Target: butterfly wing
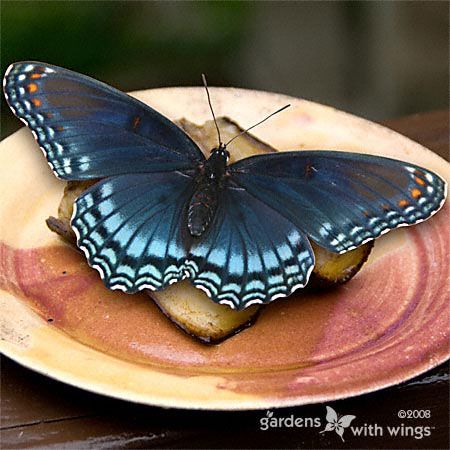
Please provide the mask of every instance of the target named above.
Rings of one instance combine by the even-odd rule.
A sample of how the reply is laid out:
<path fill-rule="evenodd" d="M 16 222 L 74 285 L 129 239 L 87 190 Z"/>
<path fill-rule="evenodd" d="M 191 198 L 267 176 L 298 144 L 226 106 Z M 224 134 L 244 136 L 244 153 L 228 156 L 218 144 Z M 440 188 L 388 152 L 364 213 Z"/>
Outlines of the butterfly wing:
<path fill-rule="evenodd" d="M 197 287 L 205 291 L 215 302 L 225 304 L 237 309 L 241 309 L 256 303 L 266 303 L 276 298 L 290 295 L 295 289 L 305 286 L 314 265 L 314 256 L 308 240 L 302 232 L 290 221 L 264 203 L 256 199 L 243 189 L 235 188 L 229 186 L 222 191 L 215 217 L 205 233 L 193 243 L 185 265 L 192 283 Z"/>
<path fill-rule="evenodd" d="M 425 169 L 402 161 L 370 155 L 331 151 L 302 151 L 256 156 L 239 161 L 229 167 L 232 179 L 254 197 L 274 209 L 287 218 L 321 246 L 334 253 L 343 253 L 400 226 L 412 225 L 426 219 L 439 210 L 445 201 L 446 183 L 437 174 Z"/>
<path fill-rule="evenodd" d="M 191 168 L 205 158 L 195 143 L 179 128 L 169 120 L 143 103 L 105 84 L 88 77 L 66 69 L 38 62 L 21 62 L 9 66 L 4 78 L 4 90 L 7 101 L 13 111 L 32 131 L 56 176 L 63 179 L 72 180 L 99 178 L 121 174 Z"/>
<path fill-rule="evenodd" d="M 77 236 L 77 245 L 84 251 L 90 265 L 98 270 L 106 286 L 112 289 L 118 289 L 131 293 L 146 288 L 153 290 L 158 290 L 185 277 L 185 273 L 183 269 L 189 243 L 189 236 L 185 236 L 187 228 L 183 219 L 186 215 L 186 204 L 192 195 L 194 186 L 192 178 L 179 172 L 165 172 L 148 174 L 128 174 L 112 177 L 97 183 L 86 191 L 76 200 L 71 224 Z"/>

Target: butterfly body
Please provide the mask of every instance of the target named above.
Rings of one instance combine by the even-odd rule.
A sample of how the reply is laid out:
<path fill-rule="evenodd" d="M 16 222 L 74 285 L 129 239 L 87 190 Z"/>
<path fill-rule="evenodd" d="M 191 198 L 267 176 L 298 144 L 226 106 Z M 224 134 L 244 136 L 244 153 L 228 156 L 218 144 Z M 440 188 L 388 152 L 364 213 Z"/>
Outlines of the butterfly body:
<path fill-rule="evenodd" d="M 224 145 L 218 145 L 207 160 L 193 140 L 172 122 L 148 106 L 117 90 L 91 78 L 59 67 L 37 62 L 23 62 L 11 65 L 4 76 L 4 92 L 11 109 L 31 130 L 55 175 L 64 180 L 100 180 L 80 195 L 75 202 L 71 225 L 77 237 L 77 245 L 85 254 L 89 264 L 96 269 L 107 287 L 132 293 L 145 289 L 158 290 L 186 278 L 215 301 L 237 309 L 287 296 L 306 285 L 315 263 L 310 240 L 331 252 L 343 253 L 398 227 L 416 224 L 429 218 L 443 206 L 446 194 L 446 182 L 434 172 L 407 162 L 369 155 L 338 151 L 295 151 L 253 156 L 228 165 L 228 153 Z"/>
<path fill-rule="evenodd" d="M 189 204 L 188 211 L 188 226 L 191 236 L 200 237 L 207 228 L 213 219 L 216 211 L 221 191 L 225 182 L 227 165 L 229 154 L 225 146 L 219 146 L 211 151 L 211 155 L 204 163 L 200 165 L 198 173 L 195 179 L 197 186 Z"/>

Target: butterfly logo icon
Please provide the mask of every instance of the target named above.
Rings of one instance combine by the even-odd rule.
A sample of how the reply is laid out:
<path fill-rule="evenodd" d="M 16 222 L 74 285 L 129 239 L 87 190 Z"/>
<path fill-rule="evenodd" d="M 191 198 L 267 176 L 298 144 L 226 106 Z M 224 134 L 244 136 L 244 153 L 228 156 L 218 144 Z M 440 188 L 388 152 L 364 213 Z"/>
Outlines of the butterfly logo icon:
<path fill-rule="evenodd" d="M 350 427 L 351 422 L 357 417 L 353 415 L 349 415 L 339 416 L 333 408 L 326 406 L 327 411 L 326 418 L 327 422 L 325 429 L 320 432 L 321 433 L 334 430 L 341 438 L 343 442 L 345 442 L 343 437 L 344 429 Z"/>

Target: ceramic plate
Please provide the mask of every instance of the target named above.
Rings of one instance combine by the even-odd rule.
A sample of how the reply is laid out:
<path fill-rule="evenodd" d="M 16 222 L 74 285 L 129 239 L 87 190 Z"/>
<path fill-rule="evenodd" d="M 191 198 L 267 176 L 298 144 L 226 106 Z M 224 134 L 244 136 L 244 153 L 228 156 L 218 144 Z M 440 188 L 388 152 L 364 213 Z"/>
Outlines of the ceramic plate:
<path fill-rule="evenodd" d="M 80 388 L 131 401 L 169 407 L 231 410 L 265 408 L 329 401 L 376 390 L 409 379 L 439 364 L 449 357 L 448 297 L 449 279 L 449 205 L 426 222 L 415 227 L 398 229 L 379 239 L 367 263 L 353 280 L 341 287 L 321 294 L 301 294 L 272 303 L 263 311 L 256 324 L 217 346 L 206 346 L 185 335 L 169 322 L 144 294 L 130 296 L 104 288 L 96 272 L 88 267 L 83 256 L 46 229 L 45 220 L 49 215 L 56 215 L 64 184 L 53 176 L 29 131 L 23 128 L 0 143 L 0 264 L 1 352 L 25 366 Z M 293 106 L 254 131 L 256 135 L 279 150 L 298 149 L 342 149 L 399 158 L 427 167 L 450 180 L 450 165 L 430 151 L 391 130 L 322 105 L 269 93 L 232 89 L 211 89 L 217 115 L 227 115 L 244 127 L 254 123 L 277 108 L 289 103 Z M 186 118 L 200 124 L 211 118 L 204 90 L 199 88 L 175 88 L 137 92 L 136 96 L 172 119 Z"/>

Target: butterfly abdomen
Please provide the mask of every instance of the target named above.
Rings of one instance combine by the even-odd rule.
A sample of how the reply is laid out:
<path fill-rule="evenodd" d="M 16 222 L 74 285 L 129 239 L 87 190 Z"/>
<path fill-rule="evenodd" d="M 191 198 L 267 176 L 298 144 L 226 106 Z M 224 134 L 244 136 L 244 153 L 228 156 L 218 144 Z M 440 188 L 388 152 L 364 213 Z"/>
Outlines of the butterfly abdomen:
<path fill-rule="evenodd" d="M 188 228 L 192 236 L 198 237 L 202 235 L 212 221 L 217 208 L 219 187 L 217 183 L 205 181 L 206 182 L 200 182 L 197 189 L 191 199 L 188 209 Z"/>

